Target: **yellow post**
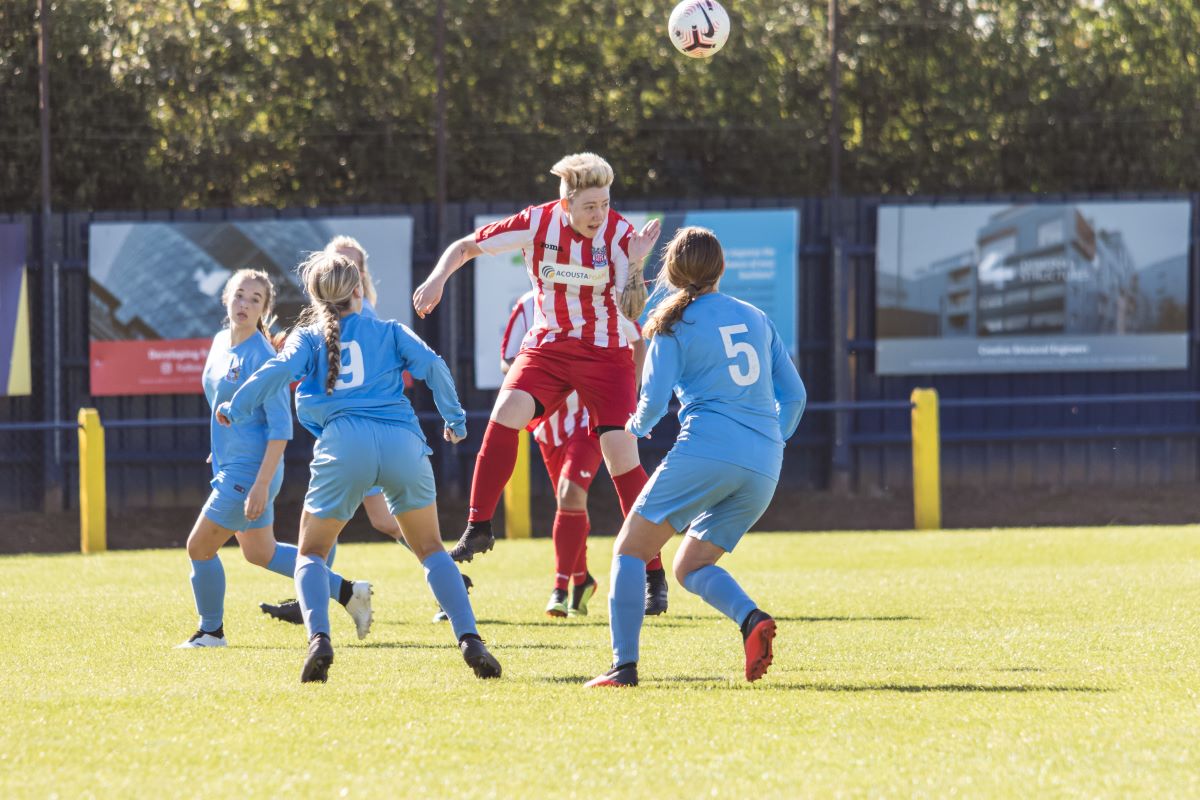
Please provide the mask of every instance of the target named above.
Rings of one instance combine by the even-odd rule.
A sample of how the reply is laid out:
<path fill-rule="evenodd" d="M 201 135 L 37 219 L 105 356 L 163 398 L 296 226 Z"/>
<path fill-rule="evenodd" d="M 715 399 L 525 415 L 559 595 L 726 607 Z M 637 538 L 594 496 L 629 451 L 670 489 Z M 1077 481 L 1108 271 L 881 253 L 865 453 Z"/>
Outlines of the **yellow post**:
<path fill-rule="evenodd" d="M 504 494 L 505 512 L 505 538 L 528 538 L 532 536 L 530 477 L 530 434 L 522 430 L 519 435 L 517 457 L 512 477 L 506 486 Z"/>
<path fill-rule="evenodd" d="M 79 499 L 81 526 L 81 551 L 86 554 L 104 552 L 106 548 L 106 498 L 104 430 L 97 410 L 92 408 L 81 408 L 78 413 L 79 457 Z"/>
<path fill-rule="evenodd" d="M 915 528 L 919 530 L 937 530 L 941 528 L 940 441 L 938 395 L 935 389 L 914 389 L 911 395 L 912 409 L 911 415 L 914 507 Z"/>

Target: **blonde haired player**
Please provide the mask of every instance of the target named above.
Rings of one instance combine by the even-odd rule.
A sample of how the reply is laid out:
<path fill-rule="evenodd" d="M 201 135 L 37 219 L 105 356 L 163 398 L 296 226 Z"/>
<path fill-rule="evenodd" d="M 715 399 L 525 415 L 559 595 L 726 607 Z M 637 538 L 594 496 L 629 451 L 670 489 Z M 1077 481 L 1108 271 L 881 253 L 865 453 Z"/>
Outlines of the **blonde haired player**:
<path fill-rule="evenodd" d="M 613 169 L 597 154 L 581 153 L 563 157 L 550 171 L 560 179 L 560 199 L 529 207 L 517 214 L 484 227 L 450 245 L 412 298 L 417 315 L 424 317 L 438 307 L 447 279 L 470 260 L 484 253 L 495 255 L 521 249 L 536 299 L 528 344 L 517 356 L 505 378 L 483 438 L 473 477 L 467 527 L 451 554 L 456 561 L 468 561 L 493 547 L 492 516 L 515 465 L 519 433 L 531 420 L 560 405 L 572 391 L 577 392 L 599 437 L 603 457 L 615 486 L 623 513 L 627 514 L 648 477 L 639 460 L 636 441 L 623 427 L 636 406 L 636 390 L 628 339 L 620 324 L 621 315 L 636 319 L 644 309 L 646 293 L 641 267 L 660 236 L 660 221 L 649 221 L 639 232 L 609 205 Z M 661 578 L 652 592 L 665 600 L 666 582 L 660 558 L 649 564 L 648 582 Z"/>
<path fill-rule="evenodd" d="M 298 552 L 296 546 L 274 540 L 273 503 L 283 481 L 282 457 L 287 441 L 292 438 L 292 418 L 286 388 L 265 399 L 261 408 L 232 428 L 219 426 L 214 409 L 232 396 L 257 368 L 275 355 L 270 332 L 275 290 L 268 274 L 260 270 L 242 269 L 229 278 L 221 294 L 228 324 L 214 338 L 202 375 L 203 390 L 214 413 L 210 420 L 212 491 L 187 540 L 187 550 L 191 563 L 191 584 L 200 621 L 198 629 L 180 648 L 224 647 L 227 643 L 223 628 L 225 576 L 218 550 L 235 534 L 246 561 L 285 576 L 293 575 Z M 360 639 L 366 636 L 371 624 L 370 583 L 349 581 L 329 570 L 328 594 L 339 601 L 355 621 Z"/>
<path fill-rule="evenodd" d="M 465 661 L 480 678 L 500 677 L 500 665 L 483 644 L 458 569 L 443 549 L 436 510 L 436 492 L 427 443 L 410 402 L 403 396 L 402 370 L 427 383 L 444 422 L 443 438 L 454 444 L 466 437 L 465 417 L 448 368 L 439 356 L 403 324 L 363 317 L 363 281 L 357 266 L 349 258 L 322 251 L 307 258 L 299 272 L 311 302 L 281 352 L 257 370 L 216 413 L 222 424 L 236 424 L 291 381 L 297 379 L 297 414 L 303 425 L 318 430 L 301 524 L 295 582 L 309 637 L 309 652 L 301 673 L 301 682 L 325 682 L 333 656 L 326 600 L 321 604 L 321 590 L 328 573 L 324 557 L 370 487 L 379 484 L 410 548 L 425 568 L 426 579 L 439 604 L 446 609 Z"/>
<path fill-rule="evenodd" d="M 362 316 L 370 318 L 378 318 L 375 307 L 379 297 L 369 268 L 369 256 L 363 245 L 355 238 L 348 235 L 335 235 L 326 245 L 324 251 L 329 254 L 339 255 L 350 260 L 358 269 L 361 277 L 363 293 Z M 365 494 L 361 502 L 371 524 L 376 530 L 402 544 L 406 544 L 397 520 L 391 513 L 381 487 L 373 486 Z M 287 599 L 278 604 L 260 603 L 259 608 L 271 617 L 298 625 L 304 622 L 298 599 Z M 327 564 L 331 569 L 337 546 L 335 542 L 330 551 Z M 434 621 L 447 621 L 448 617 L 443 609 L 438 611 Z M 473 585 L 469 577 L 463 575 L 464 585 L 469 591 Z M 319 431 L 310 428 L 312 434 L 319 436 Z"/>

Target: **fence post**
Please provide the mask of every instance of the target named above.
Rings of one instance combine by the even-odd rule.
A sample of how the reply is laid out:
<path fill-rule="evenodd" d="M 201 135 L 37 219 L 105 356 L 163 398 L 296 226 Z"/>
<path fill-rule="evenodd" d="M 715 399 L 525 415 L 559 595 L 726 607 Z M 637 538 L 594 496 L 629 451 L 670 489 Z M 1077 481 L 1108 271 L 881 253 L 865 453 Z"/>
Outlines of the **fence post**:
<path fill-rule="evenodd" d="M 104 552 L 106 548 L 106 498 L 104 430 L 97 410 L 93 408 L 81 408 L 78 413 L 79 459 L 79 500 L 81 527 L 81 551 L 86 554 Z"/>
<path fill-rule="evenodd" d="M 912 409 L 911 413 L 914 509 L 915 528 L 919 530 L 937 530 L 941 528 L 940 440 L 938 395 L 935 389 L 914 389 L 911 395 Z"/>
<path fill-rule="evenodd" d="M 512 477 L 504 489 L 505 519 L 505 537 L 511 539 L 532 537 L 531 511 L 530 434 L 523 430 L 519 434 L 517 458 Z"/>

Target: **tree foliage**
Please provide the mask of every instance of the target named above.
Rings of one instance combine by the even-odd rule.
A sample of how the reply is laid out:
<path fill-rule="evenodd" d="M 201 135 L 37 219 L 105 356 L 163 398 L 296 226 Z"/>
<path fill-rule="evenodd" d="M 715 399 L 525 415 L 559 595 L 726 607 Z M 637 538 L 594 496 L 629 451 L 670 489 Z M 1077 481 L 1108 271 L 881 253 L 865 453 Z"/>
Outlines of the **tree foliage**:
<path fill-rule="evenodd" d="M 55 207 L 105 209 L 263 205 L 271 206 L 424 201 L 435 194 L 436 0 L 73 0 L 57 3 L 52 14 L 52 112 Z M 825 0 L 727 1 L 735 29 L 726 49 L 710 61 L 692 61 L 673 51 L 664 31 L 670 3 L 602 0 L 446 0 L 446 77 L 450 199 L 528 198 L 554 190 L 546 169 L 561 153 L 590 148 L 607 155 L 617 169 L 620 194 L 646 196 L 764 196 L 825 194 L 828 186 L 829 75 Z M 905 194 L 1194 188 L 1200 6 L 1182 0 L 843 0 L 841 55 L 845 193 Z M 36 0 L 1 0 L 0 10 L 0 210 L 32 210 L 38 206 L 37 29 Z"/>

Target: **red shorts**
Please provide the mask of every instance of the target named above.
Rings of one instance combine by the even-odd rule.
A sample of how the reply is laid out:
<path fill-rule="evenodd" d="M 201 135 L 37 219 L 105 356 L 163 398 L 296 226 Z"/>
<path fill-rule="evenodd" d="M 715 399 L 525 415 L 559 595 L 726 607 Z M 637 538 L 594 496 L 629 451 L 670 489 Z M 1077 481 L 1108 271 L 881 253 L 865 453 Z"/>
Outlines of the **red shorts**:
<path fill-rule="evenodd" d="M 546 410 L 558 407 L 572 391 L 578 392 L 581 401 L 588 410 L 591 428 L 608 427 L 622 428 L 636 409 L 636 384 L 631 351 L 627 348 L 601 348 L 571 339 L 524 349 L 518 354 L 505 378 L 502 389 L 517 389 L 530 393 Z"/>
<path fill-rule="evenodd" d="M 598 435 L 585 429 L 577 429 L 566 442 L 558 446 L 551 443 L 538 442 L 554 491 L 556 492 L 560 479 L 565 478 L 587 491 L 603 460 Z"/>

